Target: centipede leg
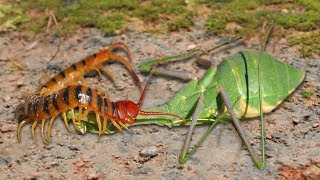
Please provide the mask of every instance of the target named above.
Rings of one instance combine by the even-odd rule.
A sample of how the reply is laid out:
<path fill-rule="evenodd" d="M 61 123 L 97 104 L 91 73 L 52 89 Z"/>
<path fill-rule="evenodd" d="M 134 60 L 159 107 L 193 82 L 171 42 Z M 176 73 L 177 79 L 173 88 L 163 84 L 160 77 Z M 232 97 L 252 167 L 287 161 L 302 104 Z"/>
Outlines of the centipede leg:
<path fill-rule="evenodd" d="M 99 138 L 103 133 L 103 131 L 102 130 L 100 117 L 97 113 L 96 115 L 96 120 L 98 125 L 99 133 Z"/>
<path fill-rule="evenodd" d="M 102 133 L 105 133 L 107 126 L 107 118 L 103 117 L 103 124 Z"/>
<path fill-rule="evenodd" d="M 75 127 L 78 131 L 82 133 L 81 129 L 79 128 L 77 123 L 76 120 L 75 116 L 74 109 L 70 109 L 72 116 L 72 121 Z M 78 123 L 80 123 L 79 120 Z M 79 114 L 79 116 L 78 119 L 80 116 Z"/>
<path fill-rule="evenodd" d="M 120 47 L 122 47 L 126 52 L 128 56 L 129 60 L 129 61 L 132 65 L 133 62 L 132 55 L 128 47 L 125 43 L 121 42 L 116 42 L 112 44 L 111 44 L 107 50 L 110 54 L 111 54 L 114 49 Z"/>
<path fill-rule="evenodd" d="M 17 132 L 18 141 L 20 144 L 21 140 L 21 130 L 24 125 L 29 122 L 29 119 L 26 119 L 22 121 L 21 122 L 19 125 Z"/>
<path fill-rule="evenodd" d="M 130 131 L 126 125 L 119 121 L 118 122 L 120 125 L 122 127 L 129 131 Z"/>
<path fill-rule="evenodd" d="M 87 109 L 81 114 L 80 113 L 77 120 L 79 124 L 80 123 L 82 119 L 88 115 L 90 111 L 91 110 Z"/>
<path fill-rule="evenodd" d="M 47 143 L 48 145 L 48 142 L 45 137 L 44 132 L 44 130 L 46 119 L 42 119 L 41 128 L 41 135 L 42 139 L 46 145 Z"/>
<path fill-rule="evenodd" d="M 140 89 L 141 91 L 142 87 L 140 80 L 132 67 L 123 57 L 115 54 L 110 54 L 110 57 L 111 59 L 115 59 L 119 61 L 124 64 L 124 65 L 130 72 L 134 78 L 135 78 Z"/>
<path fill-rule="evenodd" d="M 102 77 L 102 75 L 100 71 L 104 72 L 105 74 L 109 76 L 113 83 L 115 83 L 115 79 L 111 72 L 102 65 L 99 65 L 97 70 L 95 71 L 98 71 L 101 77 Z"/>
<path fill-rule="evenodd" d="M 78 123 L 80 123 L 82 118 L 81 115 L 82 117 L 82 107 L 79 107 L 78 116 L 78 120 L 77 118 Z"/>
<path fill-rule="evenodd" d="M 49 143 L 51 140 L 51 128 L 53 123 L 56 118 L 54 117 L 52 117 L 47 128 L 47 132 Z"/>
<path fill-rule="evenodd" d="M 33 125 L 32 123 L 31 132 L 32 136 L 35 143 L 36 144 L 37 144 L 37 140 L 35 134 L 35 129 L 38 123 L 38 121 L 34 121 Z"/>
<path fill-rule="evenodd" d="M 73 131 L 72 130 L 69 125 L 68 122 L 66 115 L 66 113 L 62 113 L 62 115 L 65 125 L 69 131 Z"/>
<path fill-rule="evenodd" d="M 119 125 L 120 124 L 117 124 L 115 120 L 111 119 L 110 119 L 113 125 L 121 132 L 123 132 L 123 131 Z"/>

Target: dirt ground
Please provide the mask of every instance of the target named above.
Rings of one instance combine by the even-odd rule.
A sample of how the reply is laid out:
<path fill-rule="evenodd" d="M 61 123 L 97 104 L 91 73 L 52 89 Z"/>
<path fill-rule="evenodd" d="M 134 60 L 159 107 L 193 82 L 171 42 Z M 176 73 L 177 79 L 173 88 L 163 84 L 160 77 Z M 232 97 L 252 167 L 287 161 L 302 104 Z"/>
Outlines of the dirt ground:
<path fill-rule="evenodd" d="M 38 146 L 33 143 L 30 131 L 30 125 L 26 125 L 22 131 L 22 143 L 18 143 L 16 138 L 18 122 L 14 118 L 15 107 L 28 95 L 37 90 L 39 80 L 46 74 L 53 77 L 58 71 L 116 41 L 122 41 L 128 44 L 133 54 L 135 67 L 140 78 L 145 82 L 146 76 L 138 72 L 138 65 L 143 61 L 163 56 L 176 54 L 194 46 L 209 48 L 224 40 L 224 38 L 211 36 L 204 31 L 199 26 L 189 32 L 172 33 L 165 35 L 146 34 L 128 30 L 126 34 L 113 37 L 104 37 L 97 31 L 93 29 L 82 30 L 73 36 L 62 40 L 60 51 L 52 62 L 48 62 L 58 47 L 58 38 L 54 34 L 45 38 L 34 38 L 17 33 L 2 34 L 0 38 L 0 100 L 0 179 L 117 179 L 121 177 L 125 179 L 236 179 L 276 179 L 280 178 L 297 179 L 320 179 L 320 108 L 319 104 L 320 92 L 320 58 L 306 59 L 300 58 L 295 48 L 288 47 L 284 38 L 277 42 L 273 52 L 269 46 L 268 52 L 277 58 L 302 70 L 306 71 L 306 78 L 301 87 L 274 111 L 265 117 L 266 131 L 266 166 L 265 170 L 259 170 L 254 166 L 248 153 L 243 146 L 231 123 L 218 125 L 195 155 L 184 165 L 178 164 L 178 158 L 188 127 L 173 128 L 161 127 L 153 125 L 130 127 L 131 132 L 120 133 L 102 136 L 99 140 L 97 134 L 89 134 L 81 135 L 67 131 L 60 118 L 56 120 L 52 129 L 52 141 L 49 145 L 45 145 L 40 142 Z M 117 86 L 97 76 L 92 76 L 85 78 L 92 86 L 107 91 L 111 100 L 128 99 L 137 100 L 140 94 L 139 90 L 129 74 L 121 64 L 114 63 L 106 66 L 115 75 Z M 182 81 L 155 76 L 147 93 L 143 108 L 156 106 L 165 102 L 184 85 Z M 214 64 L 242 49 L 251 49 L 259 47 L 259 43 L 252 38 L 231 47 L 218 50 L 214 59 Z M 170 64 L 168 68 L 191 72 L 193 76 L 200 78 L 206 70 L 196 65 L 194 58 L 187 61 Z M 245 120 L 241 123 L 249 136 L 255 149 L 259 150 L 259 120 Z M 198 139 L 208 126 L 198 126 L 196 130 L 194 140 Z M 300 94 L 304 89 L 311 89 L 313 93 L 309 99 L 305 98 Z M 40 131 L 38 127 L 36 133 L 40 141 Z"/>

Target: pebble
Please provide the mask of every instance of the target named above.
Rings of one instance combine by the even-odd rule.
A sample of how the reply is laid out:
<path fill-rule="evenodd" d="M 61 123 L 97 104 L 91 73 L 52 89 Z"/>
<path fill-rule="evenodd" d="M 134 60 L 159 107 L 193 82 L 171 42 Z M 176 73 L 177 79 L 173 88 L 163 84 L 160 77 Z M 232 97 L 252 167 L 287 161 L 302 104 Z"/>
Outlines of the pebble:
<path fill-rule="evenodd" d="M 16 128 L 14 127 L 16 126 L 9 124 L 5 125 L 2 125 L 0 129 L 1 132 L 4 133 L 12 131 Z"/>
<path fill-rule="evenodd" d="M 312 127 L 315 128 L 319 127 L 320 125 L 320 123 L 314 123 Z"/>
<path fill-rule="evenodd" d="M 6 159 L 2 157 L 0 157 L 0 165 L 3 164 L 7 164 L 9 161 Z"/>
<path fill-rule="evenodd" d="M 154 146 L 152 146 L 141 150 L 139 154 L 140 156 L 145 157 L 151 157 L 151 158 L 156 156 L 158 155 L 158 151 L 156 147 Z"/>
<path fill-rule="evenodd" d="M 293 124 L 296 125 L 300 123 L 300 119 L 296 118 L 293 119 Z"/>

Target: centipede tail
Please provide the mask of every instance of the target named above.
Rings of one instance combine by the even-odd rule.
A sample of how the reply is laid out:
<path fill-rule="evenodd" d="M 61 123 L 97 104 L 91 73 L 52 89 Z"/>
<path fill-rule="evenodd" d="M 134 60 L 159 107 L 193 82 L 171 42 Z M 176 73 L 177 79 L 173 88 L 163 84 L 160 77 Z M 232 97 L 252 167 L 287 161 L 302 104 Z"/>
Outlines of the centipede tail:
<path fill-rule="evenodd" d="M 94 54 L 89 56 L 82 60 L 72 65 L 55 76 L 50 79 L 47 83 L 43 84 L 40 88 L 40 94 L 44 95 L 48 95 L 59 90 L 71 85 L 76 84 L 80 82 L 83 82 L 84 76 L 93 71 L 98 71 L 99 75 L 103 77 L 101 72 L 105 73 L 114 83 L 115 79 L 111 72 L 103 66 L 103 63 L 112 59 L 121 62 L 129 71 L 132 75 L 136 81 L 141 90 L 141 83 L 138 77 L 134 71 L 130 63 L 132 63 L 132 56 L 130 51 L 126 44 L 121 42 L 116 42 L 111 45 L 106 49 Z M 119 55 L 113 53 L 113 50 L 117 48 L 122 48 L 126 52 L 128 56 L 129 62 L 123 57 Z"/>

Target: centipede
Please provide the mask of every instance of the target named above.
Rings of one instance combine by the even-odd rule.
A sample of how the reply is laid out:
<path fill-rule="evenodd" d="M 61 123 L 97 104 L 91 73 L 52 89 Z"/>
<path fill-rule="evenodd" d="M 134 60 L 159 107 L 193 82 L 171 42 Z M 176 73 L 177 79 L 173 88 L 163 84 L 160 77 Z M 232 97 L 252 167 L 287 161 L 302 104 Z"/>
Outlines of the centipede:
<path fill-rule="evenodd" d="M 142 115 L 146 116 L 151 115 L 157 115 L 172 116 L 178 118 L 184 122 L 184 119 L 177 115 L 165 112 L 147 112 L 140 109 L 149 83 L 151 78 L 151 73 L 144 87 L 137 103 L 130 100 L 122 100 L 113 102 L 111 101 L 97 90 L 91 88 L 82 84 L 71 85 L 58 91 L 54 92 L 49 95 L 34 95 L 28 98 L 24 104 L 18 106 L 16 113 L 16 117 L 19 122 L 18 133 L 18 141 L 21 142 L 21 130 L 24 125 L 32 122 L 31 133 L 34 141 L 37 145 L 37 140 L 35 136 L 35 129 L 41 121 L 41 136 L 44 143 L 46 144 L 51 141 L 51 128 L 57 116 L 62 115 L 62 118 L 67 129 L 71 131 L 71 127 L 69 126 L 67 117 L 66 116 L 66 112 L 70 110 L 72 115 L 72 122 L 76 128 L 78 123 L 80 123 L 82 119 L 88 115 L 88 113 L 93 112 L 96 114 L 96 119 L 99 131 L 99 136 L 105 133 L 108 121 L 112 122 L 112 125 L 122 132 L 123 128 L 127 129 L 126 124 L 133 124 L 137 115 Z M 49 124 L 47 127 L 47 139 L 45 136 L 45 128 L 46 122 L 50 119 Z M 75 118 L 75 109 L 77 109 L 79 115 Z"/>
<path fill-rule="evenodd" d="M 40 94 L 47 95 L 53 92 L 55 92 L 66 87 L 70 85 L 76 84 L 80 82 L 83 82 L 84 76 L 93 71 L 97 71 L 102 78 L 102 72 L 109 76 L 113 82 L 116 81 L 114 77 L 108 69 L 103 66 L 104 63 L 110 60 L 115 60 L 121 62 L 130 72 L 136 81 L 140 89 L 142 89 L 141 83 L 137 75 L 130 64 L 133 62 L 132 55 L 128 47 L 125 43 L 121 42 L 116 42 L 111 44 L 108 48 L 97 53 L 91 55 L 70 66 L 62 71 L 50 79 L 50 80 L 43 84 L 39 83 L 39 88 Z M 129 61 L 128 63 L 123 56 L 113 53 L 113 51 L 118 48 L 122 48 L 128 56 Z"/>

